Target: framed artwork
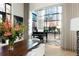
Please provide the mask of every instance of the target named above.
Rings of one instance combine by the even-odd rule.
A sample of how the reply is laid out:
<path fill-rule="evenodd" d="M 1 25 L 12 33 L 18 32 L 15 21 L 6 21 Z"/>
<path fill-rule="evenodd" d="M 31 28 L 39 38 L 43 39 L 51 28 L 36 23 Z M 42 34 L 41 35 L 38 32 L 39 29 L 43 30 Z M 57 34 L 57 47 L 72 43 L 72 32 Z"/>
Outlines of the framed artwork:
<path fill-rule="evenodd" d="M 16 23 L 23 24 L 23 17 L 17 16 L 14 15 L 14 26 Z"/>

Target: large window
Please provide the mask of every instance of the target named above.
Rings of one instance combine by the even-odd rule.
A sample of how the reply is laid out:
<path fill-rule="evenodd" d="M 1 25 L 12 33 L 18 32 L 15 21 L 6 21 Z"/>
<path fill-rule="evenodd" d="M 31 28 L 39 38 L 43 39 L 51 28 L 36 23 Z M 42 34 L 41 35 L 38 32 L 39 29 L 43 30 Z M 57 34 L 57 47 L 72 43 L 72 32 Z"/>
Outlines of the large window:
<path fill-rule="evenodd" d="M 40 16 L 44 18 L 44 29 L 45 31 L 52 32 L 52 27 L 59 27 L 60 29 L 61 25 L 61 21 L 59 20 L 61 20 L 62 10 L 62 6 L 53 6 L 55 7 L 51 7 L 40 10 L 41 11 L 45 11 L 44 13 L 42 12 L 42 14 L 44 15 Z M 32 17 L 33 23 L 33 27 L 36 28 L 37 28 L 37 24 L 36 26 L 37 22 L 38 18 L 37 20 L 38 12 L 39 11 L 36 11 L 32 13 L 32 15 L 33 19 Z"/>
<path fill-rule="evenodd" d="M 6 3 L 5 6 L 6 18 L 9 20 L 11 20 L 11 4 L 10 3 Z"/>
<path fill-rule="evenodd" d="M 9 21 L 11 18 L 11 4 L 9 3 L 0 3 L 0 20 L 4 21 L 6 17 Z"/>
<path fill-rule="evenodd" d="M 32 28 L 33 32 L 35 32 L 37 27 L 36 23 L 37 25 L 37 11 L 33 11 L 32 14 Z"/>
<path fill-rule="evenodd" d="M 45 11 L 45 17 L 46 19 L 44 20 L 61 20 L 57 18 L 60 16 L 58 15 L 62 13 L 62 7 L 60 6 L 56 6 L 54 7 L 53 7 L 45 9 L 46 13 Z"/>
<path fill-rule="evenodd" d="M 0 3 L 0 11 L 5 12 L 5 4 L 4 3 Z"/>

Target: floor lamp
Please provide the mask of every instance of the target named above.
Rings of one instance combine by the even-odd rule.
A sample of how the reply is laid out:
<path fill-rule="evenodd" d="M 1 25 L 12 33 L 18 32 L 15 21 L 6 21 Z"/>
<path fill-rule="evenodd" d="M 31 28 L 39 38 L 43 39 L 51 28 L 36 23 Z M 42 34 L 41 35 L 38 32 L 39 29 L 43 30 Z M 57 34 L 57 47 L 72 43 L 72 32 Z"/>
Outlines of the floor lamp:
<path fill-rule="evenodd" d="M 70 28 L 71 31 L 76 31 L 77 33 L 77 56 L 79 56 L 79 17 L 75 17 L 77 18 L 73 18 L 71 19 Z"/>

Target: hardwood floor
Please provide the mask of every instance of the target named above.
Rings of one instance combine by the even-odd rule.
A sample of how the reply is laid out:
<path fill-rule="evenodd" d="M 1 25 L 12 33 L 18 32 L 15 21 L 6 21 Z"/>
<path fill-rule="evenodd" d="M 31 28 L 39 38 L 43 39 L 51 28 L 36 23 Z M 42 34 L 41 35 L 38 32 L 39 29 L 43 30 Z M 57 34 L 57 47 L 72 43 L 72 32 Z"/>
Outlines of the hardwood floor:
<path fill-rule="evenodd" d="M 58 35 L 57 34 L 55 39 L 54 36 L 52 33 L 49 33 L 48 36 L 48 41 L 45 46 L 45 56 L 76 56 L 77 55 L 76 52 L 72 51 L 63 50 L 61 47 L 61 37 Z"/>
<path fill-rule="evenodd" d="M 52 45 L 46 44 L 45 49 L 45 56 L 76 56 L 77 55 L 76 52 L 72 51 L 69 51 L 61 49 L 61 47 L 59 46 Z"/>

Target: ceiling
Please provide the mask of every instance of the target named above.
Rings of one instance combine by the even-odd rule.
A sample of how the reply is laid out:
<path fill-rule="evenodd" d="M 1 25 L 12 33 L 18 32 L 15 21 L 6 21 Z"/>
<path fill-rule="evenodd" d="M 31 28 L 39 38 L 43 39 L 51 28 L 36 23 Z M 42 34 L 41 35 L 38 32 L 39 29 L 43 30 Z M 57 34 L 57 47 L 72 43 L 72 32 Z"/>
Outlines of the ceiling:
<path fill-rule="evenodd" d="M 30 3 L 30 10 L 38 10 L 44 8 L 51 6 L 58 4 L 59 3 Z"/>

